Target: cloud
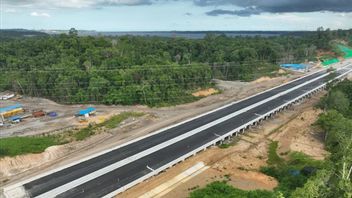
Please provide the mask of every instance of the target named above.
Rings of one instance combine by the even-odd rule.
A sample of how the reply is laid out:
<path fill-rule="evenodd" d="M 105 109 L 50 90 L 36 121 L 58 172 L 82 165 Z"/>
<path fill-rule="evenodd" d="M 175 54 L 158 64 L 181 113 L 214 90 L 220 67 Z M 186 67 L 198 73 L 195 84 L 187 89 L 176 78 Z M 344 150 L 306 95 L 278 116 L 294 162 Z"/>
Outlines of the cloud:
<path fill-rule="evenodd" d="M 15 9 L 7 8 L 9 9 L 5 9 L 4 12 L 7 13 L 16 13 L 16 10 Z"/>
<path fill-rule="evenodd" d="M 49 17 L 51 16 L 47 13 L 43 12 L 34 12 L 30 13 L 30 16 L 39 17 Z"/>
<path fill-rule="evenodd" d="M 318 12 L 322 11 L 341 12 L 352 12 L 352 0 L 194 0 L 194 3 L 199 6 L 232 6 L 236 8 L 230 9 L 216 9 L 206 13 L 211 16 L 226 15 L 231 15 L 244 16 L 257 15 L 264 12 L 269 13 L 276 13 L 307 12 Z"/>
<path fill-rule="evenodd" d="M 257 15 L 261 14 L 261 11 L 253 7 L 249 7 L 241 10 L 237 10 L 231 11 L 233 10 L 228 10 L 218 9 L 207 12 L 206 14 L 210 16 L 227 15 L 235 15 L 243 17 L 248 17 L 252 15 Z"/>
<path fill-rule="evenodd" d="M 152 4 L 152 0 L 2 0 L 4 5 L 11 6 L 21 7 L 34 8 L 47 8 L 45 9 L 52 8 L 96 8 L 112 6 L 131 6 L 144 5 L 148 5 Z"/>
<path fill-rule="evenodd" d="M 114 6 L 125 5 L 130 6 L 145 5 L 149 5 L 153 3 L 149 0 L 99 0 L 101 1 L 97 1 L 97 5 L 110 6 Z"/>
<path fill-rule="evenodd" d="M 3 5 L 12 8 L 19 8 L 44 9 L 67 8 L 101 8 L 115 6 L 133 6 L 150 5 L 163 3 L 182 2 L 193 2 L 195 6 L 215 8 L 214 9 L 205 13 L 210 16 L 229 15 L 235 15 L 245 17 L 253 15 L 258 15 L 262 13 L 281 13 L 304 12 L 313 12 L 328 11 L 342 13 L 352 12 L 352 0 L 2 0 Z"/>

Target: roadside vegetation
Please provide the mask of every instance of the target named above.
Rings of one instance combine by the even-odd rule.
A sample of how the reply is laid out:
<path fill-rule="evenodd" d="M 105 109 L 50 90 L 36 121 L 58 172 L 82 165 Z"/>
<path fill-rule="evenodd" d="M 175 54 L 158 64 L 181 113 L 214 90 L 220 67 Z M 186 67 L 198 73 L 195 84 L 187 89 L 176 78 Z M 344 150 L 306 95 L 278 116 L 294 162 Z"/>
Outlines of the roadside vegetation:
<path fill-rule="evenodd" d="M 282 159 L 278 155 L 274 159 L 270 159 L 270 154 L 268 159 L 275 163 L 270 164 L 266 167 L 262 167 L 260 171 L 265 174 L 273 177 L 278 180 L 279 184 L 274 190 L 274 193 L 282 195 L 284 197 L 293 197 L 292 195 L 297 188 L 303 187 L 309 178 L 315 175 L 318 170 L 322 169 L 325 165 L 324 161 L 320 161 L 314 160 L 302 153 L 296 152 L 290 152 L 287 160 Z M 276 159 L 279 157 L 280 160 Z"/>
<path fill-rule="evenodd" d="M 112 117 L 106 121 L 102 123 L 94 125 L 90 125 L 86 128 L 84 128 L 77 131 L 79 132 L 74 132 L 72 136 L 73 136 L 75 140 L 80 141 L 81 141 L 97 133 L 103 129 L 104 128 L 108 129 L 112 129 L 118 127 L 119 124 L 125 120 L 132 117 L 137 118 L 135 117 L 140 117 L 144 115 L 144 113 L 134 112 L 123 112 L 122 114 L 116 115 Z"/>
<path fill-rule="evenodd" d="M 51 146 L 62 144 L 61 139 L 55 136 L 44 136 L 38 137 L 40 136 L 36 137 L 16 137 L 4 138 L 0 139 L 0 157 L 10 156 L 10 157 L 23 154 L 32 153 L 41 153 L 47 148 Z"/>
<path fill-rule="evenodd" d="M 196 190 L 191 193 L 189 197 L 192 198 L 238 198 L 242 197 L 259 198 L 275 198 L 275 196 L 272 192 L 268 191 L 261 190 L 251 191 L 246 191 L 234 188 L 227 184 L 226 181 L 217 181 L 207 185 L 205 188 Z"/>
<path fill-rule="evenodd" d="M 352 30 L 329 31 L 321 28 L 316 32 L 312 32 L 299 36 L 257 37 L 228 37 L 224 35 L 209 34 L 203 39 L 166 38 L 154 37 L 123 36 L 119 37 L 78 37 L 76 29 L 71 29 L 68 35 L 62 35 L 27 38 L 11 38 L 3 39 L 0 52 L 0 91 L 11 90 L 24 95 L 48 98 L 61 103 L 93 103 L 129 105 L 142 104 L 152 106 L 166 106 L 195 101 L 200 98 L 192 96 L 193 91 L 213 87 L 212 79 L 235 80 L 249 81 L 264 76 L 278 76 L 279 63 L 299 63 L 308 60 L 316 60 L 317 50 L 326 51 L 333 51 L 335 45 L 333 40 L 343 40 L 348 42 L 352 34 Z"/>
<path fill-rule="evenodd" d="M 283 163 L 283 159 L 279 157 L 276 151 L 277 151 L 278 146 L 278 142 L 276 141 L 272 142 L 271 142 L 269 146 L 268 157 L 267 163 L 270 165 L 281 165 Z"/>
<path fill-rule="evenodd" d="M 296 189 L 304 186 L 308 179 L 316 175 L 316 171 L 323 169 L 325 166 L 325 162 L 314 160 L 302 153 L 294 152 L 289 153 L 287 161 L 280 157 L 277 153 L 278 142 L 272 142 L 269 147 L 268 154 L 268 166 L 262 167 L 260 171 L 265 174 L 273 177 L 279 181 L 279 185 L 272 191 L 259 190 L 251 191 L 247 191 L 235 188 L 226 183 L 226 181 L 219 181 L 211 183 L 204 188 L 195 190 L 190 194 L 190 198 L 197 198 L 212 197 L 221 198 L 246 197 L 255 198 L 288 197 L 292 197 Z"/>
<path fill-rule="evenodd" d="M 326 148 L 331 154 L 327 161 L 328 166 L 318 175 L 307 182 L 303 188 L 297 190 L 297 196 L 306 194 L 317 195 L 320 197 L 352 197 L 352 120 L 352 81 L 346 80 L 339 83 L 334 87 L 330 88 L 328 94 L 321 100 L 320 107 L 326 111 L 320 117 L 317 123 L 325 132 L 325 136 Z"/>
<path fill-rule="evenodd" d="M 78 130 L 70 131 L 62 133 L 63 134 L 53 135 L 30 136 L 22 137 L 18 137 L 0 138 L 0 158 L 3 157 L 8 156 L 12 157 L 13 156 L 31 153 L 40 153 L 45 151 L 45 149 L 51 146 L 65 144 L 74 141 L 81 141 L 86 139 L 98 133 L 104 129 L 112 129 L 117 127 L 125 120 L 129 118 L 133 118 L 140 117 L 144 115 L 144 113 L 134 112 L 124 112 L 120 114 L 112 117 L 108 120 L 100 124 L 93 125 L 89 125 L 88 127 Z"/>

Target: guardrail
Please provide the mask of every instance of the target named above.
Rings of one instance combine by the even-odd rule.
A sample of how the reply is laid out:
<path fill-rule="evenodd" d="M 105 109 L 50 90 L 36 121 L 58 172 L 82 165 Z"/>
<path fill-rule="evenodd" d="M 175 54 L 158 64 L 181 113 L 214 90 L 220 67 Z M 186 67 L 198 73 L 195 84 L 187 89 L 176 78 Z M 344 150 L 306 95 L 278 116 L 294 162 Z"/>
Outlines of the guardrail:
<path fill-rule="evenodd" d="M 195 155 L 200 152 L 224 140 L 228 137 L 232 136 L 241 132 L 241 130 L 244 130 L 253 125 L 263 120 L 267 117 L 271 117 L 272 115 L 301 100 L 308 96 L 310 96 L 314 93 L 325 88 L 327 84 L 337 79 L 340 79 L 344 77 L 352 71 L 352 68 L 342 74 L 327 82 L 326 82 L 319 86 L 297 97 L 262 115 L 257 118 L 252 120 L 241 126 L 223 135 L 204 145 L 178 158 L 161 167 L 138 179 L 104 196 L 104 198 L 109 198 L 114 196 L 144 181 L 153 176 L 154 176 L 180 162 L 185 160 L 190 157 Z"/>

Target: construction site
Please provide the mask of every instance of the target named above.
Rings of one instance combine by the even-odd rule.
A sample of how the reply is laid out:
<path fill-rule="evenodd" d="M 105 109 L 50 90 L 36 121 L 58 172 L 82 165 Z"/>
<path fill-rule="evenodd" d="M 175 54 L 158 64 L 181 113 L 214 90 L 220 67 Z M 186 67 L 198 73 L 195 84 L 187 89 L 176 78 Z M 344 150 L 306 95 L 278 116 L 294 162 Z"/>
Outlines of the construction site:
<path fill-rule="evenodd" d="M 35 98 L 19 96 L 12 92 L 11 97 L 6 97 L 6 94 L 0 94 L 2 98 L 0 109 L 0 124 L 1 130 L 0 137 L 21 136 L 58 133 L 61 131 L 84 127 L 90 124 L 102 122 L 110 116 L 114 111 L 109 112 L 103 108 L 98 113 L 94 107 L 82 105 L 69 106 L 61 105 L 46 99 L 40 98 Z"/>

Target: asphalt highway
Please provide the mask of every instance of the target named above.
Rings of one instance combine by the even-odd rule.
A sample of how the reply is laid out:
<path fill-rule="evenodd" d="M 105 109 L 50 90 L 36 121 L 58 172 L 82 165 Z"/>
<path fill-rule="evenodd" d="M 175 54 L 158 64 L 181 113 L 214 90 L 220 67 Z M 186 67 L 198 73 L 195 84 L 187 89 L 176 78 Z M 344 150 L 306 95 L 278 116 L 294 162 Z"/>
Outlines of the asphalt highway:
<path fill-rule="evenodd" d="M 271 100 L 215 125 L 205 129 L 200 132 L 129 163 L 93 179 L 71 188 L 57 195 L 57 197 L 101 197 L 110 193 L 141 177 L 162 166 L 190 152 L 238 127 L 249 122 L 257 117 L 264 114 L 294 98 L 322 84 L 326 81 L 327 77 L 324 77 L 279 97 Z M 169 140 L 240 110 L 269 98 L 277 94 L 302 84 L 318 77 L 326 73 L 326 70 L 318 73 L 311 75 L 285 85 L 281 86 L 231 105 L 227 107 L 179 125 L 125 146 L 54 173 L 24 184 L 26 191 L 33 197 L 41 195 L 84 176 L 151 148 Z"/>

